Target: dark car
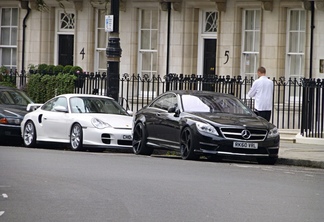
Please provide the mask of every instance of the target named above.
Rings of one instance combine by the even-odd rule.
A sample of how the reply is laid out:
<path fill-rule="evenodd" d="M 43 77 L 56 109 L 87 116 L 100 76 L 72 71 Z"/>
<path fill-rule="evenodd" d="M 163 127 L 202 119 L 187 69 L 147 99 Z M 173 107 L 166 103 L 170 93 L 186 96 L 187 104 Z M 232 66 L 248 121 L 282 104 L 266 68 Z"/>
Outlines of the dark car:
<path fill-rule="evenodd" d="M 18 142 L 22 141 L 21 134 L 20 125 L 23 118 L 26 113 L 27 113 L 26 108 L 29 103 L 32 103 L 32 100 L 22 91 L 15 88 L 8 87 L 4 86 L 0 86 L 0 140 L 2 143 L 13 142 Z"/>
<path fill-rule="evenodd" d="M 256 158 L 259 163 L 274 164 L 278 158 L 279 144 L 280 138 L 278 130 L 275 126 L 256 114 L 241 101 L 232 95 L 203 91 L 169 91 L 154 99 L 150 104 L 138 111 L 134 117 L 133 138 L 133 150 L 135 154 L 151 155 L 155 149 L 163 149 L 179 151 L 183 159 L 197 159 L 201 156 L 205 156 L 212 159 L 221 159 L 226 156 L 240 156 Z"/>

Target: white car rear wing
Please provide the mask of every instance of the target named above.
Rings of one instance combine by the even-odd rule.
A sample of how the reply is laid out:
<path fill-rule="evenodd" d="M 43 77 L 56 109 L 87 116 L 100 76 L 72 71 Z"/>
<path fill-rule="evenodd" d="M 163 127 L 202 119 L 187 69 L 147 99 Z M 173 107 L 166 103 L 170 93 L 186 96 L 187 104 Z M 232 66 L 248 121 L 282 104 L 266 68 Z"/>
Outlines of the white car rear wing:
<path fill-rule="evenodd" d="M 28 104 L 26 109 L 29 113 L 29 111 L 33 111 L 37 109 L 44 104 L 35 103 L 31 103 L 29 104 Z"/>

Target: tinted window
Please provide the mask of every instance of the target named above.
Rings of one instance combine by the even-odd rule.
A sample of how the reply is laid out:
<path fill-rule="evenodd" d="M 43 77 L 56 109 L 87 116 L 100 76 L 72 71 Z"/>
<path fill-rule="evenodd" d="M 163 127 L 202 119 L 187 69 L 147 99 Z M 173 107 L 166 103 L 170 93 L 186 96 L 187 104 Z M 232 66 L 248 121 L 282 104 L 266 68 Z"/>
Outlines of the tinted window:
<path fill-rule="evenodd" d="M 160 109 L 167 110 L 172 107 L 176 107 L 177 105 L 177 99 L 176 95 L 172 94 L 168 94 L 168 95 L 163 96 L 158 99 L 151 104 L 151 107 L 159 108 Z"/>
<path fill-rule="evenodd" d="M 7 90 L 5 91 L 0 91 L 0 104 L 13 105 L 27 105 L 32 102 L 26 95 L 25 93 L 17 90 Z"/>
<path fill-rule="evenodd" d="M 221 113 L 244 114 L 252 114 L 252 113 L 248 107 L 247 107 L 240 101 L 236 98 L 229 97 L 223 96 L 201 95 L 197 96 L 189 95 L 183 95 L 182 98 L 183 105 L 184 111 L 191 112 L 210 112 Z"/>

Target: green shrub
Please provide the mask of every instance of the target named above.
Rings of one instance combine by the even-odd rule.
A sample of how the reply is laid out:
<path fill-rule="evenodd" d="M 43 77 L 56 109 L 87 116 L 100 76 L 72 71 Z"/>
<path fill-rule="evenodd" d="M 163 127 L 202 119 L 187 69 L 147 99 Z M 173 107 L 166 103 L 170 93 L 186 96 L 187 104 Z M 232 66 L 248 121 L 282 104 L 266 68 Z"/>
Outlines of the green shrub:
<path fill-rule="evenodd" d="M 54 74 L 56 74 L 56 75 L 63 72 L 64 66 L 62 65 L 58 65 L 54 67 Z"/>
<path fill-rule="evenodd" d="M 46 64 L 39 64 L 38 67 L 38 73 L 43 74 L 47 74 L 47 69 L 48 65 Z"/>
<path fill-rule="evenodd" d="M 59 73 L 58 75 L 42 75 L 38 73 L 33 75 L 28 75 L 27 90 L 27 94 L 31 97 L 34 102 L 39 103 L 43 103 L 55 96 L 58 95 L 68 93 L 72 93 L 74 92 L 76 76 L 72 75 Z"/>
<path fill-rule="evenodd" d="M 57 95 L 68 93 L 73 93 L 75 88 L 75 81 L 77 78 L 77 77 L 73 75 L 63 74 L 61 73 L 56 76 L 56 90 Z"/>
<path fill-rule="evenodd" d="M 48 65 L 46 69 L 46 73 L 51 75 L 55 74 L 54 71 L 55 65 Z"/>
<path fill-rule="evenodd" d="M 43 86 L 41 81 L 42 75 L 38 73 L 32 75 L 28 75 L 27 89 L 27 93 L 32 100 L 36 103 L 43 103 L 44 101 L 44 97 L 43 97 L 45 89 L 45 86 Z"/>
<path fill-rule="evenodd" d="M 44 87 L 43 94 L 43 102 L 47 101 L 48 100 L 55 96 L 56 80 L 55 76 L 46 74 L 47 75 L 43 75 L 41 79 L 41 82 Z"/>
<path fill-rule="evenodd" d="M 63 73 L 66 74 L 70 74 L 71 70 L 73 66 L 71 65 L 66 65 L 63 70 Z"/>
<path fill-rule="evenodd" d="M 78 70 L 81 74 L 83 72 L 82 68 L 78 66 L 73 66 L 70 71 L 70 74 L 77 74 Z"/>
<path fill-rule="evenodd" d="M 0 73 L 1 75 L 9 73 L 9 69 L 7 67 L 3 66 L 1 66 L 0 69 Z M 1 78 L 1 77 L 0 76 L 0 78 Z"/>
<path fill-rule="evenodd" d="M 7 67 L 3 66 L 1 66 L 0 69 L 0 85 L 5 86 L 16 87 L 15 82 L 16 84 L 16 81 L 15 76 L 10 75 L 10 71 Z"/>
<path fill-rule="evenodd" d="M 16 88 L 16 85 L 12 83 L 8 82 L 0 82 L 1 87 L 2 86 L 6 86 Z"/>
<path fill-rule="evenodd" d="M 37 65 L 29 64 L 27 70 L 28 68 L 28 72 L 31 74 L 36 74 L 38 66 L 37 68 Z"/>

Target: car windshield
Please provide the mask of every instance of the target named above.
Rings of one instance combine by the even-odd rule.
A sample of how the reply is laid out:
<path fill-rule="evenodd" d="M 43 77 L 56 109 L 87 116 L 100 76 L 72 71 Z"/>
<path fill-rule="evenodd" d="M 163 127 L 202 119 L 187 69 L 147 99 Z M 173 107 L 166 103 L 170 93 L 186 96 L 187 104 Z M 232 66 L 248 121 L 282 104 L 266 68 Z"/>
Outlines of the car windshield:
<path fill-rule="evenodd" d="M 222 113 L 227 113 L 236 114 L 251 115 L 252 113 L 250 109 L 246 106 L 239 100 L 237 98 L 233 98 L 219 95 L 220 96 L 208 95 L 182 95 L 182 99 L 183 107 L 184 111 L 189 112 L 199 112 Z"/>
<path fill-rule="evenodd" d="M 111 99 L 102 98 L 94 97 L 74 97 L 70 99 L 70 104 L 72 113 L 100 113 L 113 114 L 124 115 L 128 115 L 125 109 L 122 107 L 115 101 Z"/>
<path fill-rule="evenodd" d="M 0 90 L 0 104 L 11 105 L 23 105 L 23 106 L 27 105 L 32 102 L 24 92 L 17 90 Z"/>

